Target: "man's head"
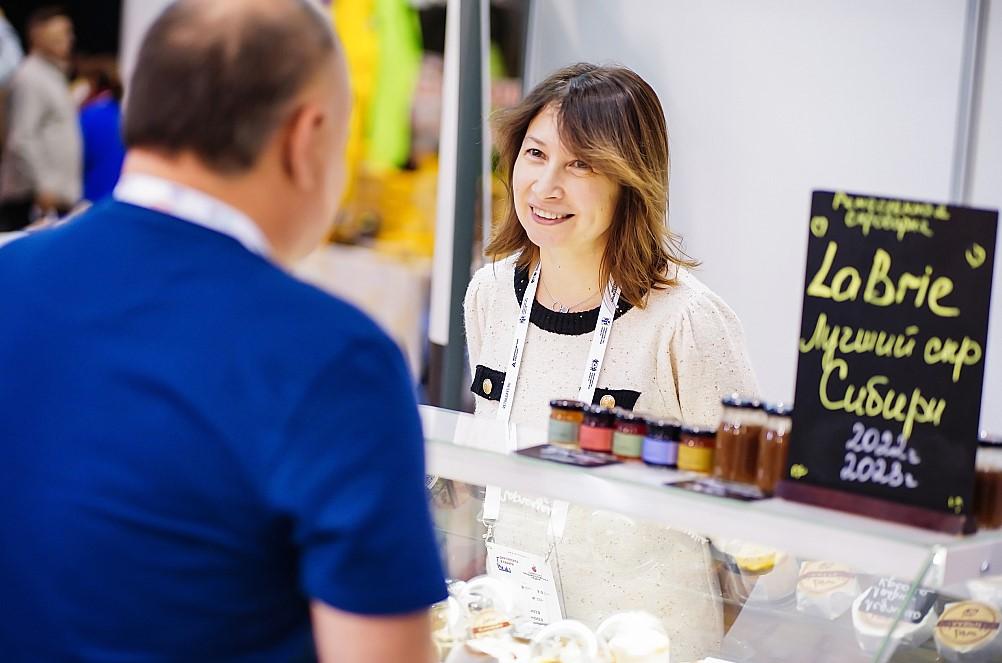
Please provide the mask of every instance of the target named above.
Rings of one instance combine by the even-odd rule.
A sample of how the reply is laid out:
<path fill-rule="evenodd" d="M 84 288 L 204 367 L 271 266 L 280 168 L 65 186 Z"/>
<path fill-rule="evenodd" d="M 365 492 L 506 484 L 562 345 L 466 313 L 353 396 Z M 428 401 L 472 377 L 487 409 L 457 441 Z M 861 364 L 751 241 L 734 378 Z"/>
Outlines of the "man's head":
<path fill-rule="evenodd" d="M 46 6 L 33 11 L 27 21 L 27 32 L 31 51 L 48 59 L 63 64 L 68 63 L 71 56 L 74 40 L 73 24 L 64 8 L 57 6 Z"/>
<path fill-rule="evenodd" d="M 137 152 L 160 160 L 168 176 L 200 175 L 198 185 L 247 211 L 263 228 L 280 259 L 293 259 L 311 250 L 322 238 L 333 219 L 344 182 L 344 152 L 350 108 L 347 69 L 328 19 L 312 0 L 177 0 L 154 22 L 144 39 L 127 93 L 122 133 L 131 155 Z"/>

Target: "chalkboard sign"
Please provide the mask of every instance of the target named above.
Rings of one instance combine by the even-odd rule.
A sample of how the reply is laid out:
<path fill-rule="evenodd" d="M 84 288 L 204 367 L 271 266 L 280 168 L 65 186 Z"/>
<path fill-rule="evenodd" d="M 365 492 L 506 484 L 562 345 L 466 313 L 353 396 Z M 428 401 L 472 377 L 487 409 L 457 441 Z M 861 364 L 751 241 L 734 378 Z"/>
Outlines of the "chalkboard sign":
<path fill-rule="evenodd" d="M 778 492 L 785 497 L 823 503 L 848 492 L 859 499 L 843 500 L 852 510 L 868 512 L 874 504 L 890 503 L 962 518 L 971 507 L 998 212 L 840 192 L 817 191 L 813 193 L 788 478 Z M 819 489 L 826 497 L 811 497 L 810 486 Z"/>

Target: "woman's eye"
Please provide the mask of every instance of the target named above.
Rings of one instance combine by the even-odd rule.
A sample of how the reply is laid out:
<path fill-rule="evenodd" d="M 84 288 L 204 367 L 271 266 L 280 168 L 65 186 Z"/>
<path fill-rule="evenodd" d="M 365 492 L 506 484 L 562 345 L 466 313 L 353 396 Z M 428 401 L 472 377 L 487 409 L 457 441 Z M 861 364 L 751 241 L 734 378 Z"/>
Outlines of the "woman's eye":
<path fill-rule="evenodd" d="M 580 160 L 576 160 L 571 163 L 571 167 L 576 169 L 585 170 L 591 170 L 591 167 L 587 163 Z"/>
<path fill-rule="evenodd" d="M 541 158 L 544 156 L 540 149 L 534 148 L 528 148 L 525 152 L 525 154 L 533 158 Z"/>

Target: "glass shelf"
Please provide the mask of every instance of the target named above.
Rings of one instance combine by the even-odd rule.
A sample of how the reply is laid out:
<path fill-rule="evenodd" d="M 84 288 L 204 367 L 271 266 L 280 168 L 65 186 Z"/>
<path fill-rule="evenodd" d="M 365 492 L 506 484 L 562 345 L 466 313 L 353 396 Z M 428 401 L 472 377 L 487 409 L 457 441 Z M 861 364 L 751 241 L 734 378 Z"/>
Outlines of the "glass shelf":
<path fill-rule="evenodd" d="M 1002 531 L 986 531 L 970 536 L 954 536 L 773 498 L 750 503 L 672 488 L 664 484 L 692 478 L 692 474 L 631 463 L 585 469 L 518 455 L 513 451 L 545 442 L 545 431 L 513 425 L 509 431 L 498 421 L 422 405 L 421 412 L 425 432 L 427 467 L 429 474 L 477 485 L 495 485 L 610 511 L 696 533 L 710 538 L 747 540 L 780 549 L 800 558 L 831 560 L 878 575 L 916 578 L 922 576 L 925 587 L 938 588 L 1002 572 Z"/>

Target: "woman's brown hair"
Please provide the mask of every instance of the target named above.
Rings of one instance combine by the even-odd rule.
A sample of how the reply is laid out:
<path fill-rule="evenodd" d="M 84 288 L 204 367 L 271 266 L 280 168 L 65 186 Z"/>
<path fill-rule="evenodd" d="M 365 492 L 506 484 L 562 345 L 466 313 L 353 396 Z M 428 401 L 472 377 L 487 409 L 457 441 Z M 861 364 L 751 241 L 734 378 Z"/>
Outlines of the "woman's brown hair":
<path fill-rule="evenodd" d="M 600 270 L 602 283 L 612 278 L 622 291 L 622 298 L 642 308 L 650 291 L 675 285 L 673 265 L 691 268 L 699 264 L 683 254 L 680 238 L 669 230 L 667 222 L 669 175 L 669 152 L 665 116 L 655 91 L 636 73 L 624 67 L 580 63 L 560 69 L 534 88 L 522 102 L 499 115 L 496 125 L 496 138 L 501 172 L 507 192 L 507 206 L 484 253 L 495 260 L 518 253 L 518 266 L 529 268 L 537 262 L 539 250 L 529 239 L 516 214 L 511 178 L 529 124 L 545 107 L 555 107 L 562 143 L 579 158 L 620 185 L 619 198 L 608 233 Z"/>

